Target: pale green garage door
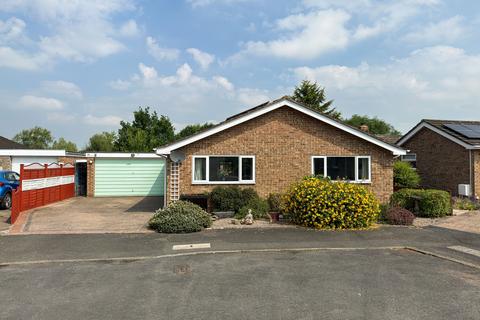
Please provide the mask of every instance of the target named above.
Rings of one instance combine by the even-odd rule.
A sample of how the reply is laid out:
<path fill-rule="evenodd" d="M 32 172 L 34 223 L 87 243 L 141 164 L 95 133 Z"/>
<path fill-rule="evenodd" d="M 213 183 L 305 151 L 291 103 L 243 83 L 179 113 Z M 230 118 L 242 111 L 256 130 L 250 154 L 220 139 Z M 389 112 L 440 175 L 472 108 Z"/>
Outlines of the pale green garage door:
<path fill-rule="evenodd" d="M 161 158 L 157 159 L 95 159 L 95 196 L 164 196 L 165 161 Z"/>

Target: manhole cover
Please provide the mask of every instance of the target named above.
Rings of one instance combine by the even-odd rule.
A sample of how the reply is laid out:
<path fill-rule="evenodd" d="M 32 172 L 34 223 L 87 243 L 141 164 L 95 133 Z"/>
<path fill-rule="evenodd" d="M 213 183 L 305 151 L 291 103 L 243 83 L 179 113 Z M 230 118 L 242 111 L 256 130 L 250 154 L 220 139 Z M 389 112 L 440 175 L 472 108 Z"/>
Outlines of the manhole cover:
<path fill-rule="evenodd" d="M 176 265 L 174 268 L 174 273 L 178 275 L 182 275 L 191 274 L 191 269 L 190 265 L 186 264 L 184 265 Z"/>

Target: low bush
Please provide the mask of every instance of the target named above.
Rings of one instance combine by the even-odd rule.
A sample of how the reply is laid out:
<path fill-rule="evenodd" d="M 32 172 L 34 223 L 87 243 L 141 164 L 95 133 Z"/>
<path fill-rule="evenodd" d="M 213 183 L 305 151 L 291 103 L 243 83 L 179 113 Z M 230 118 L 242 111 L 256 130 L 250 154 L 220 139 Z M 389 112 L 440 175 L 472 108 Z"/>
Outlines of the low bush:
<path fill-rule="evenodd" d="M 187 233 L 200 231 L 204 228 L 211 226 L 212 222 L 211 216 L 199 206 L 190 202 L 180 200 L 170 204 L 166 208 L 157 210 L 157 211 L 149 221 L 149 227 L 157 232 L 168 233 Z"/>
<path fill-rule="evenodd" d="M 380 210 L 380 204 L 371 191 L 367 190 L 364 186 L 343 182 L 331 182 L 325 179 L 319 179 L 315 177 L 307 177 L 301 181 L 292 185 L 284 197 L 285 212 L 289 214 L 292 222 L 309 227 L 337 229 L 360 228 L 368 227 L 377 220 Z"/>
<path fill-rule="evenodd" d="M 248 213 L 248 210 L 251 209 L 254 219 L 258 219 L 267 217 L 269 206 L 267 201 L 258 197 L 252 199 L 244 206 L 243 206 L 235 216 L 235 217 L 240 219 L 245 217 Z"/>
<path fill-rule="evenodd" d="M 454 205 L 453 205 L 455 209 L 464 210 L 479 210 L 480 208 L 480 203 L 476 201 L 472 200 L 468 198 L 454 198 Z"/>
<path fill-rule="evenodd" d="M 415 218 L 415 215 L 410 211 L 406 209 L 399 207 L 395 207 L 388 209 L 388 210 L 386 214 L 386 219 L 389 224 L 396 225 L 412 225 Z"/>
<path fill-rule="evenodd" d="M 210 195 L 213 207 L 215 210 L 224 211 L 233 211 L 237 213 L 239 212 L 240 208 L 244 207 L 247 203 L 253 199 L 258 198 L 258 194 L 256 192 L 253 188 L 240 188 L 237 186 L 217 186 L 211 191 Z"/>
<path fill-rule="evenodd" d="M 414 212 L 417 216 L 422 217 L 434 218 L 452 214 L 452 208 L 451 197 L 449 193 L 445 191 L 432 189 L 403 189 L 393 193 L 391 197 L 391 205 L 401 207 Z M 416 209 L 416 202 L 418 206 Z"/>
<path fill-rule="evenodd" d="M 281 212 L 282 200 L 282 195 L 278 193 L 270 193 L 267 199 L 269 208 L 269 211 L 274 212 Z"/>
<path fill-rule="evenodd" d="M 420 177 L 416 170 L 412 167 L 410 163 L 401 161 L 396 161 L 393 168 L 394 174 L 394 185 L 396 189 L 409 188 L 417 188 L 421 182 Z"/>

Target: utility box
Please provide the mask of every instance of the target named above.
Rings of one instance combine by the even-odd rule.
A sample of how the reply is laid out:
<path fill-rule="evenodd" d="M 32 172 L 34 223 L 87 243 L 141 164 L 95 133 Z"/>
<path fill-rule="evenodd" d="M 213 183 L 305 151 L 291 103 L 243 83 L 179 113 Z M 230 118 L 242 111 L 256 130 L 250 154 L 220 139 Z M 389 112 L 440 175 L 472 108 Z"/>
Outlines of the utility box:
<path fill-rule="evenodd" d="M 459 184 L 458 187 L 458 193 L 460 196 L 464 196 L 469 197 L 471 196 L 471 188 L 470 184 Z"/>

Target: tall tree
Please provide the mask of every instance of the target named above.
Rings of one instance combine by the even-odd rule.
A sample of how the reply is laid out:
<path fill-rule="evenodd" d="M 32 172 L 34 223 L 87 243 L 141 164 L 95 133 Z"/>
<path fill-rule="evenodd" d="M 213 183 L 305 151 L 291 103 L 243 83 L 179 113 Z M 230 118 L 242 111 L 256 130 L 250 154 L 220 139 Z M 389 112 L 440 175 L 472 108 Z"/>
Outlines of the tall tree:
<path fill-rule="evenodd" d="M 322 113 L 329 115 L 338 119 L 342 118 L 341 117 L 341 113 L 335 110 L 335 108 L 331 107 L 333 100 L 326 100 L 325 88 L 322 87 L 315 82 L 311 82 L 308 80 L 303 80 L 300 85 L 296 86 L 292 96 L 294 100 L 304 104 L 313 109 Z"/>
<path fill-rule="evenodd" d="M 28 148 L 35 149 L 48 149 L 52 145 L 53 139 L 51 132 L 47 129 L 36 126 L 30 129 L 25 129 L 18 133 L 14 136 L 13 141 L 17 142 L 22 144 Z"/>
<path fill-rule="evenodd" d="M 118 131 L 118 137 L 115 143 L 115 148 L 119 151 L 146 152 L 150 152 L 155 148 L 174 140 L 175 136 L 174 132 L 174 128 L 168 117 L 162 115 L 159 117 L 155 110 L 152 114 L 149 107 L 144 108 L 140 107 L 137 111 L 134 111 L 134 119 L 132 123 L 121 121 L 121 127 Z"/>
<path fill-rule="evenodd" d="M 210 123 L 206 122 L 208 123 L 200 124 L 196 124 L 188 125 L 175 135 L 176 140 L 184 138 L 192 135 L 198 132 L 212 127 L 215 124 Z"/>
<path fill-rule="evenodd" d="M 103 133 L 98 133 L 91 136 L 88 143 L 86 147 L 86 151 L 91 151 L 110 152 L 115 151 L 115 146 L 114 146 L 116 138 L 116 133 L 114 132 L 101 132 Z"/>
<path fill-rule="evenodd" d="M 56 149 L 65 150 L 69 152 L 78 152 L 77 147 L 75 143 L 71 141 L 68 141 L 62 137 L 53 142 L 52 149 Z"/>
<path fill-rule="evenodd" d="M 397 130 L 390 124 L 383 120 L 376 117 L 370 117 L 366 115 L 362 116 L 355 113 L 351 118 L 345 120 L 345 123 L 355 127 L 360 128 L 360 126 L 364 125 L 368 126 L 368 129 L 370 133 L 381 135 L 401 135 L 401 133 Z"/>

